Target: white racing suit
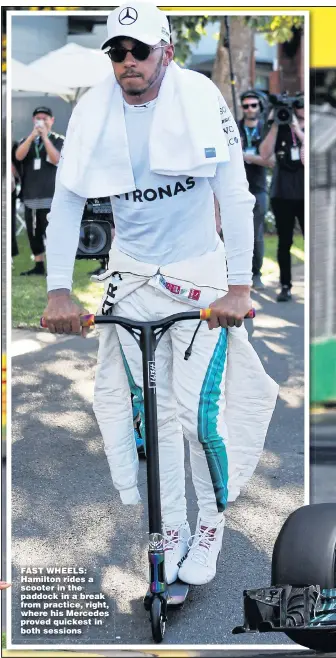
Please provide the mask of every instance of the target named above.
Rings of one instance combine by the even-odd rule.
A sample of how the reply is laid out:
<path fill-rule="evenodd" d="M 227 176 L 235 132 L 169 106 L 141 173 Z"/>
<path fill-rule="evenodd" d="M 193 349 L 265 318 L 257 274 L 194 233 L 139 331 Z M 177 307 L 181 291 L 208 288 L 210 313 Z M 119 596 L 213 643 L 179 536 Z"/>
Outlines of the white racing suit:
<path fill-rule="evenodd" d="M 197 163 L 170 168 L 167 172 L 155 169 L 150 145 L 152 130 L 164 96 L 141 106 L 123 104 L 128 149 L 127 170 L 131 167 L 133 182 L 124 183 L 122 167 L 116 183 L 111 173 L 115 162 L 125 162 L 112 140 L 94 148 L 90 125 L 92 110 L 86 103 L 96 92 L 92 90 L 80 100 L 71 123 L 77 147 L 67 149 L 68 133 L 65 142 L 65 156 L 60 159 L 47 235 L 48 290 L 62 289 L 71 290 L 73 268 L 85 199 L 90 188 L 93 196 L 101 196 L 104 185 L 108 181 L 106 194 L 110 194 L 116 229 L 116 234 L 105 279 L 103 310 L 137 320 L 150 320 L 208 305 L 227 291 L 226 258 L 223 245 L 216 234 L 213 195 L 218 199 L 231 285 L 250 285 L 253 245 L 253 198 L 248 189 L 239 132 L 227 105 L 214 85 L 208 103 L 218 107 L 217 125 L 221 127 L 230 153 L 230 161 L 220 161 L 214 174 L 208 166 L 201 176 Z M 186 513 L 183 456 L 183 434 L 189 441 L 192 473 L 202 520 L 220 519 L 227 500 L 234 500 L 253 472 L 260 456 L 276 399 L 278 387 L 266 374 L 247 337 L 245 328 L 210 331 L 206 323 L 202 323 L 195 338 L 190 360 L 184 361 L 184 354 L 192 339 L 198 322 L 185 321 L 173 326 L 160 341 L 156 353 L 160 468 L 163 522 L 170 527 L 185 521 Z M 120 328 L 99 325 L 100 341 L 94 399 L 94 408 L 102 434 L 113 481 L 124 503 L 139 502 L 137 484 L 138 460 L 133 430 L 130 388 L 142 399 L 142 356 L 138 346 L 130 335 Z M 212 84 L 199 75 L 199 87 L 194 96 L 196 101 Z M 60 174 L 66 161 L 70 180 L 79 176 L 79 182 L 62 180 Z M 193 89 L 196 72 L 185 72 L 186 83 Z M 207 158 L 217 152 L 210 141 L 204 143 Z M 190 101 L 189 123 L 195 125 L 196 118 Z M 101 100 L 109 120 L 107 96 L 103 94 Z M 180 126 L 170 126 L 171 135 L 180 135 Z M 188 141 L 181 135 L 181 157 Z M 214 146 L 223 147 L 219 135 Z M 201 141 L 192 145 L 198 153 Z M 158 151 L 166 152 L 159 140 Z"/>
<path fill-rule="evenodd" d="M 185 360 L 185 353 L 191 342 L 199 321 L 183 321 L 172 326 L 162 338 L 156 350 L 156 383 L 162 515 L 164 523 L 170 526 L 186 521 L 184 453 L 183 435 L 189 443 L 192 478 L 202 519 L 217 521 L 229 501 L 234 501 L 253 473 L 260 457 L 278 393 L 278 386 L 265 372 L 259 358 L 248 340 L 245 327 L 209 330 L 207 323 L 202 322 L 195 337 L 190 358 Z M 158 320 L 172 314 L 206 307 L 227 291 L 224 245 L 220 241 L 215 252 L 193 259 L 160 267 L 139 262 L 112 247 L 108 271 L 96 278 L 105 282 L 105 293 L 98 313 L 113 314 L 135 320 Z M 142 355 L 139 346 L 126 330 L 116 325 L 97 325 L 99 333 L 99 347 L 94 396 L 94 410 L 102 435 L 113 482 L 125 504 L 137 503 L 140 499 L 137 485 L 138 459 L 133 430 L 130 390 L 134 394 L 136 404 L 143 411 Z"/>

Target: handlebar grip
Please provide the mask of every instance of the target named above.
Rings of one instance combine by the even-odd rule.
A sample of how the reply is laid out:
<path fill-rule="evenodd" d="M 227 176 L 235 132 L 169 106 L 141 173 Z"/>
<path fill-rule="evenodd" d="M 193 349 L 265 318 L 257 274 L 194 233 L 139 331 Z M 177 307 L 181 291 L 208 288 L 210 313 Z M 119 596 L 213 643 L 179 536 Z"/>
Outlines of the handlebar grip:
<path fill-rule="evenodd" d="M 200 319 L 203 320 L 209 320 L 211 316 L 211 308 L 205 308 L 207 309 L 202 309 L 200 312 Z M 255 318 L 256 312 L 254 308 L 251 308 L 249 312 L 243 317 L 246 319 L 251 319 Z"/>
<path fill-rule="evenodd" d="M 94 314 L 88 314 L 84 315 L 80 315 L 80 323 L 82 327 L 90 327 L 94 325 L 94 318 L 95 318 Z M 47 328 L 47 325 L 44 318 L 42 317 L 41 316 L 40 323 L 40 327 L 43 328 Z"/>

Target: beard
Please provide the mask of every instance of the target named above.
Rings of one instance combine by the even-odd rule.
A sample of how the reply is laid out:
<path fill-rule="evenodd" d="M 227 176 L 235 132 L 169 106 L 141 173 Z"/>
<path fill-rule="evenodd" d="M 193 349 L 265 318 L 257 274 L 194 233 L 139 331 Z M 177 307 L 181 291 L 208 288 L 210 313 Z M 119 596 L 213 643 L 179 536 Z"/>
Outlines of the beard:
<path fill-rule="evenodd" d="M 122 76 L 118 81 L 120 86 L 125 93 L 130 96 L 141 96 L 146 92 L 156 83 L 159 78 L 161 74 L 163 57 L 163 52 L 161 56 L 153 73 L 147 81 L 144 80 L 143 86 L 136 88 L 128 88 L 127 82 L 131 82 L 131 78 L 123 80 Z M 139 79 L 144 77 L 141 75 L 134 77 L 134 79 Z"/>
<path fill-rule="evenodd" d="M 123 91 L 124 92 L 129 96 L 140 96 L 144 94 L 147 91 L 148 87 L 144 82 L 144 87 L 137 87 L 139 88 L 131 87 L 129 89 L 129 84 L 133 84 L 131 79 L 125 79 L 124 81 L 122 80 L 121 79 L 119 83 Z M 140 75 L 139 78 L 137 76 L 136 80 L 140 78 Z"/>

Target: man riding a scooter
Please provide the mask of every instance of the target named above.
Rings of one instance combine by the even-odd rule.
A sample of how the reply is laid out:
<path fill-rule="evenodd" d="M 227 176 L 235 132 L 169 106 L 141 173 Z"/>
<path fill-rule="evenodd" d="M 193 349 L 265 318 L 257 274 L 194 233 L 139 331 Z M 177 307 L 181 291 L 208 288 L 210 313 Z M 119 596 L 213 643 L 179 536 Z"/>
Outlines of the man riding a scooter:
<path fill-rule="evenodd" d="M 249 193 L 238 128 L 221 93 L 207 77 L 176 65 L 167 16 L 150 2 L 136 2 L 113 9 L 107 20 L 107 37 L 101 47 L 111 61 L 111 76 L 88 91 L 73 109 L 58 170 L 47 232 L 48 303 L 43 316 L 51 333 L 87 335 L 79 320 L 86 311 L 71 299 L 72 277 L 85 198 L 110 196 L 115 224 L 115 236 L 110 253 L 108 270 L 95 278 L 104 283 L 104 293 L 98 313 L 143 321 L 160 320 L 171 314 L 211 307 L 210 320 L 175 323 L 161 339 L 156 351 L 156 384 L 161 500 L 167 584 L 178 579 L 198 586 L 213 580 L 222 544 L 227 503 L 235 500 L 253 473 L 260 457 L 279 389 L 265 371 L 249 341 L 242 321 L 251 308 L 250 290 L 252 275 L 254 197 Z M 125 505 L 139 504 L 137 448 L 134 439 L 131 397 L 142 415 L 143 403 L 142 357 L 137 344 L 123 327 L 110 324 L 99 325 L 99 347 L 94 396 L 94 407 L 114 485 Z M 191 532 L 187 518 L 185 489 L 184 438 L 188 440 L 192 475 L 199 510 L 196 528 Z M 224 243 L 216 231 L 214 195 L 218 199 Z"/>

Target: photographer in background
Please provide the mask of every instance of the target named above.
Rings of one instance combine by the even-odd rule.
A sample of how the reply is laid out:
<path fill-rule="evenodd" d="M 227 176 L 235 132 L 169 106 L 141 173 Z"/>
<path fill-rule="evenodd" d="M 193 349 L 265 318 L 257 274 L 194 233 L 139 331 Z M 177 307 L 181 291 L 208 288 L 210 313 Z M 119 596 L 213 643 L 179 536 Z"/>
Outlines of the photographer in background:
<path fill-rule="evenodd" d="M 261 279 L 261 271 L 263 262 L 264 250 L 264 222 L 267 209 L 267 191 L 266 168 L 273 166 L 273 159 L 263 159 L 259 152 L 259 148 L 264 132 L 264 121 L 262 117 L 262 113 L 264 108 L 260 95 L 255 90 L 248 90 L 241 95 L 241 104 L 243 112 L 243 118 L 239 121 L 238 125 L 241 137 L 246 174 L 249 185 L 249 190 L 254 196 L 256 200 L 253 213 L 254 217 L 254 246 L 252 266 L 252 287 L 256 289 L 262 289 L 264 286 Z"/>
<path fill-rule="evenodd" d="M 21 195 L 25 208 L 25 219 L 30 247 L 34 256 L 35 264 L 34 268 L 20 273 L 22 275 L 45 275 L 44 259 L 45 249 L 44 243 L 47 224 L 47 218 L 54 193 L 56 172 L 64 140 L 63 136 L 51 131 L 54 121 L 53 113 L 48 107 L 37 107 L 33 113 L 33 129 L 29 136 L 21 140 L 15 154 L 16 160 L 20 162 L 22 175 L 21 184 Z"/>
<path fill-rule="evenodd" d="M 268 124 L 271 128 L 259 148 L 262 157 L 266 159 L 272 157 L 275 153 L 276 161 L 270 191 L 271 207 L 275 217 L 276 227 L 278 238 L 278 248 L 277 255 L 280 272 L 281 291 L 276 299 L 280 302 L 291 300 L 292 279 L 291 274 L 291 259 L 290 250 L 292 245 L 296 217 L 304 235 L 304 159 L 303 155 L 304 143 L 304 101 L 302 93 L 295 98 L 288 98 L 286 93 L 279 97 L 270 96 L 270 102 L 274 106 L 270 114 Z"/>

